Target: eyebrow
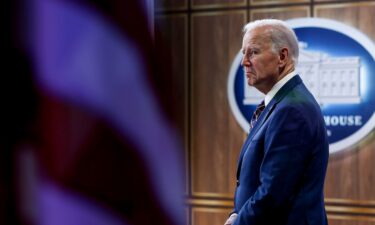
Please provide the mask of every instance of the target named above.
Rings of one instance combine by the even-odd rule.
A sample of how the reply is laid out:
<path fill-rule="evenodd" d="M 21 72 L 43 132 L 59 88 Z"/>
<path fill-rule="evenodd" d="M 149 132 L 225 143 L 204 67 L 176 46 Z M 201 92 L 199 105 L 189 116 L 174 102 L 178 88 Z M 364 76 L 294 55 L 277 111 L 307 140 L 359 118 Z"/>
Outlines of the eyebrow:
<path fill-rule="evenodd" d="M 255 47 L 251 47 L 249 48 L 251 52 L 252 51 L 260 51 L 261 48 L 257 46 Z M 245 54 L 246 50 L 246 48 L 242 48 L 242 52 L 241 50 L 242 54 Z"/>

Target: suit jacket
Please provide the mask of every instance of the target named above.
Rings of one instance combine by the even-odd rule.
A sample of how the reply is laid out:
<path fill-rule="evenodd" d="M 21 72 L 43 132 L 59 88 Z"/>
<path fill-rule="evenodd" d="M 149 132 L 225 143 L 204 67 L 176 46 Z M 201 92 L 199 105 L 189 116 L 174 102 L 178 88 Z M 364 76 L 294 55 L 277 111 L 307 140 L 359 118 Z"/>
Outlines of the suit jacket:
<path fill-rule="evenodd" d="M 261 114 L 243 146 L 238 163 L 237 176 L 237 186 L 235 196 L 235 212 L 239 214 L 233 225 L 327 225 L 324 203 L 323 189 L 329 153 L 328 142 L 324 120 L 319 106 L 314 98 L 302 82 L 301 78 L 297 75 L 287 82 L 277 93 Z"/>

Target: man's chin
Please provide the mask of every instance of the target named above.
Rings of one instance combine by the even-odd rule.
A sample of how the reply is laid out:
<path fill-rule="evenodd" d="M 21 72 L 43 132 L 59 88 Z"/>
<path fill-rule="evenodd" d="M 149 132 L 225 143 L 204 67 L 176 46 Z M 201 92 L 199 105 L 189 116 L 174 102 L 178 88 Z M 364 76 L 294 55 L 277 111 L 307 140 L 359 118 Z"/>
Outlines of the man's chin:
<path fill-rule="evenodd" d="M 250 86 L 254 86 L 255 85 L 255 81 L 253 80 L 248 79 L 247 82 L 248 85 Z"/>
<path fill-rule="evenodd" d="M 253 86 L 257 84 L 256 83 L 257 79 L 256 79 L 255 75 L 251 74 L 250 76 L 247 76 L 247 83 L 249 86 Z"/>

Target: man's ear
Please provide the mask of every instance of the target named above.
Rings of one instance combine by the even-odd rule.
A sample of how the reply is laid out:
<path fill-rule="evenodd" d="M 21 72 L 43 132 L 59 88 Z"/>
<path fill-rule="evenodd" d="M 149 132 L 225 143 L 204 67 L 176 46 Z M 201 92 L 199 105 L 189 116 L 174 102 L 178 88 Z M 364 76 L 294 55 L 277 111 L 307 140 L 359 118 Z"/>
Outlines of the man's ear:
<path fill-rule="evenodd" d="M 282 48 L 279 53 L 279 67 L 284 67 L 286 64 L 289 58 L 289 52 L 288 48 Z"/>

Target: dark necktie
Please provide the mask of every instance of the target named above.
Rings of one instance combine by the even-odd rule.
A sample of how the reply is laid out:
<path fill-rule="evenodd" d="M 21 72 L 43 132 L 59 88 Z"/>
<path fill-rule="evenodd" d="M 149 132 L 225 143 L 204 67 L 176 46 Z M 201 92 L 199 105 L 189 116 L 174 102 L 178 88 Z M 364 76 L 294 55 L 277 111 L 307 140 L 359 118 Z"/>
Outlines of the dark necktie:
<path fill-rule="evenodd" d="M 255 124 L 265 107 L 264 101 L 262 101 L 257 107 L 252 116 L 250 123 L 250 130 L 252 130 L 252 129 L 255 125 Z"/>

